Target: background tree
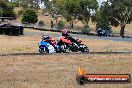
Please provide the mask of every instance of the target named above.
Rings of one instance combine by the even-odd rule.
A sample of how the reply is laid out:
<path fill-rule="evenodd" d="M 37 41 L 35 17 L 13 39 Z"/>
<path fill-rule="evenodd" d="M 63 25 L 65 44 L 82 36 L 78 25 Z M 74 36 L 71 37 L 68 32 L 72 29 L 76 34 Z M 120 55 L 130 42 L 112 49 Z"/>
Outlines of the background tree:
<path fill-rule="evenodd" d="M 79 5 L 79 4 L 77 0 L 65 0 L 64 3 L 64 10 L 62 14 L 64 18 L 65 17 L 68 23 L 69 21 L 72 28 L 74 27 L 73 24 L 75 19 L 77 19 L 77 16 L 79 12 L 78 13 Z"/>
<path fill-rule="evenodd" d="M 105 4 L 102 3 L 101 7 L 97 10 L 95 16 L 92 17 L 92 22 L 96 23 L 96 30 L 99 28 L 103 29 L 107 31 L 112 32 L 110 25 L 110 21 L 111 17 L 109 16 L 111 12 L 109 7 L 109 3 L 107 2 L 103 3 Z"/>
<path fill-rule="evenodd" d="M 124 37 L 124 32 L 126 24 L 130 24 L 132 21 L 132 0 L 111 0 L 105 3 L 110 3 L 107 5 L 107 9 L 105 6 L 104 8 L 106 9 L 102 10 L 102 14 L 107 14 L 107 16 L 111 19 L 109 21 L 111 25 L 116 27 L 120 25 L 121 29 L 120 30 L 120 36 L 123 37 Z"/>
<path fill-rule="evenodd" d="M 32 8 L 36 10 L 36 12 L 39 8 L 40 10 L 40 5 L 43 1 L 44 3 L 44 0 L 11 0 L 12 4 L 13 3 L 18 7 L 23 7 L 24 9 L 28 8 Z"/>
<path fill-rule="evenodd" d="M 40 2 L 45 4 L 43 5 L 47 7 L 48 2 L 49 4 L 49 0 L 40 0 L 42 1 Z"/>
<path fill-rule="evenodd" d="M 60 14 L 61 14 L 63 9 L 64 9 L 64 7 L 63 3 L 59 2 L 56 0 L 51 0 L 53 1 L 49 1 L 47 4 L 47 7 L 46 8 L 50 14 L 51 14 L 52 18 L 56 20 L 56 25 L 58 22 L 58 18 Z"/>
<path fill-rule="evenodd" d="M 2 17 L 3 11 L 4 10 L 0 9 L 0 17 Z"/>
<path fill-rule="evenodd" d="M 73 26 L 73 21 L 76 19 L 80 20 L 84 25 L 84 26 L 88 27 L 88 23 L 90 20 L 90 19 L 92 16 L 91 12 L 93 12 L 97 10 L 98 6 L 98 2 L 95 0 L 64 0 L 65 2 L 64 3 L 65 9 L 64 7 L 65 11 L 64 17 L 66 17 L 68 22 L 69 20 L 71 23 L 72 28 Z"/>
<path fill-rule="evenodd" d="M 88 27 L 88 22 L 89 22 L 91 17 L 93 17 L 91 12 L 95 12 L 97 10 L 98 6 L 98 2 L 95 0 L 59 0 L 62 2 L 58 3 L 58 0 L 53 0 L 49 2 L 48 1 L 47 7 L 49 11 L 52 15 L 52 17 L 56 18 L 56 16 L 61 14 L 65 19 L 66 17 L 67 22 L 69 22 L 70 23 L 72 28 L 73 28 L 73 23 L 75 22 L 76 24 L 77 20 L 77 19 L 81 21 L 84 25 L 84 26 Z"/>
<path fill-rule="evenodd" d="M 91 19 L 91 17 L 93 17 L 95 13 L 94 13 L 98 8 L 98 2 L 95 0 L 78 0 L 79 4 L 79 9 L 77 11 L 79 12 L 78 17 L 79 21 L 80 20 L 86 27 Z"/>
<path fill-rule="evenodd" d="M 9 2 L 2 2 L 1 1 L 0 6 L 2 12 L 2 16 L 5 17 L 12 17 L 16 18 L 16 14 L 13 9 L 15 8 L 15 5 Z"/>
<path fill-rule="evenodd" d="M 22 22 L 35 23 L 38 21 L 38 16 L 34 9 L 31 9 L 30 8 L 26 9 L 23 13 L 22 20 L 21 19 Z"/>

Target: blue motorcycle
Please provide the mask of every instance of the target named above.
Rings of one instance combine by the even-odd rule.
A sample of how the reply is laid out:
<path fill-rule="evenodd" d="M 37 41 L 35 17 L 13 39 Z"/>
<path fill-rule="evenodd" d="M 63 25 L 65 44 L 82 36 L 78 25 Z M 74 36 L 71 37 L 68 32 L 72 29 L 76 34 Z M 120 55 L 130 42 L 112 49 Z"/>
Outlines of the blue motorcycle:
<path fill-rule="evenodd" d="M 42 53 L 55 53 L 56 52 L 55 48 L 51 45 L 49 44 L 51 43 L 48 43 L 42 40 L 39 44 L 39 52 Z"/>
<path fill-rule="evenodd" d="M 51 38 L 48 36 L 43 36 L 42 40 L 40 41 L 38 45 L 39 45 L 39 52 L 42 53 L 55 53 L 56 51 L 55 47 L 54 46 L 50 44 L 51 43 L 46 41 Z"/>

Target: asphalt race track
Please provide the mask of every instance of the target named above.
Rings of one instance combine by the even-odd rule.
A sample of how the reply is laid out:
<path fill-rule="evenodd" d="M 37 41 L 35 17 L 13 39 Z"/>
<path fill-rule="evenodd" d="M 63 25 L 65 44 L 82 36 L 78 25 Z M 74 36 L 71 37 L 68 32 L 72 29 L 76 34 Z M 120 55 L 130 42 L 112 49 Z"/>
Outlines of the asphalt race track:
<path fill-rule="evenodd" d="M 120 41 L 128 42 L 132 42 L 132 38 L 128 38 L 114 37 L 105 37 L 91 36 L 83 35 L 75 34 L 71 34 L 71 36 L 73 36 L 75 38 L 87 38 L 96 39 L 107 40 Z M 35 33 L 37 32 L 24 32 L 24 35 L 45 35 L 43 34 L 47 35 L 50 35 L 56 37 L 58 37 L 58 39 L 61 35 L 61 33 L 53 34 L 43 32 L 45 31 L 41 31 L 39 32 Z"/>

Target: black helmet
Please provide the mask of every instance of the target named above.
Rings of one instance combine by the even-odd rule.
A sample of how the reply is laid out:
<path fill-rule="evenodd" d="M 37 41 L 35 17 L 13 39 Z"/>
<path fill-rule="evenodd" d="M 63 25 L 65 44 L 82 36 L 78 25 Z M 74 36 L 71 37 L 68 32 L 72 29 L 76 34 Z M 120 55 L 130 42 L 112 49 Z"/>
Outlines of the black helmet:
<path fill-rule="evenodd" d="M 46 35 L 43 35 L 42 38 L 42 40 L 50 39 L 50 36 Z"/>

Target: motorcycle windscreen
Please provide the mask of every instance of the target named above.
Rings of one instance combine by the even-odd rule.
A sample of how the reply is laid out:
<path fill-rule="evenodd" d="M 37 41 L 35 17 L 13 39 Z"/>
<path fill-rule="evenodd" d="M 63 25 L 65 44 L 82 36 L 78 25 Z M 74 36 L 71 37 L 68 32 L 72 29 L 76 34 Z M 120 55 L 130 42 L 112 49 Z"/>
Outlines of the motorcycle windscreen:
<path fill-rule="evenodd" d="M 42 41 L 38 43 L 40 44 L 38 45 L 47 45 L 49 43 Z"/>

